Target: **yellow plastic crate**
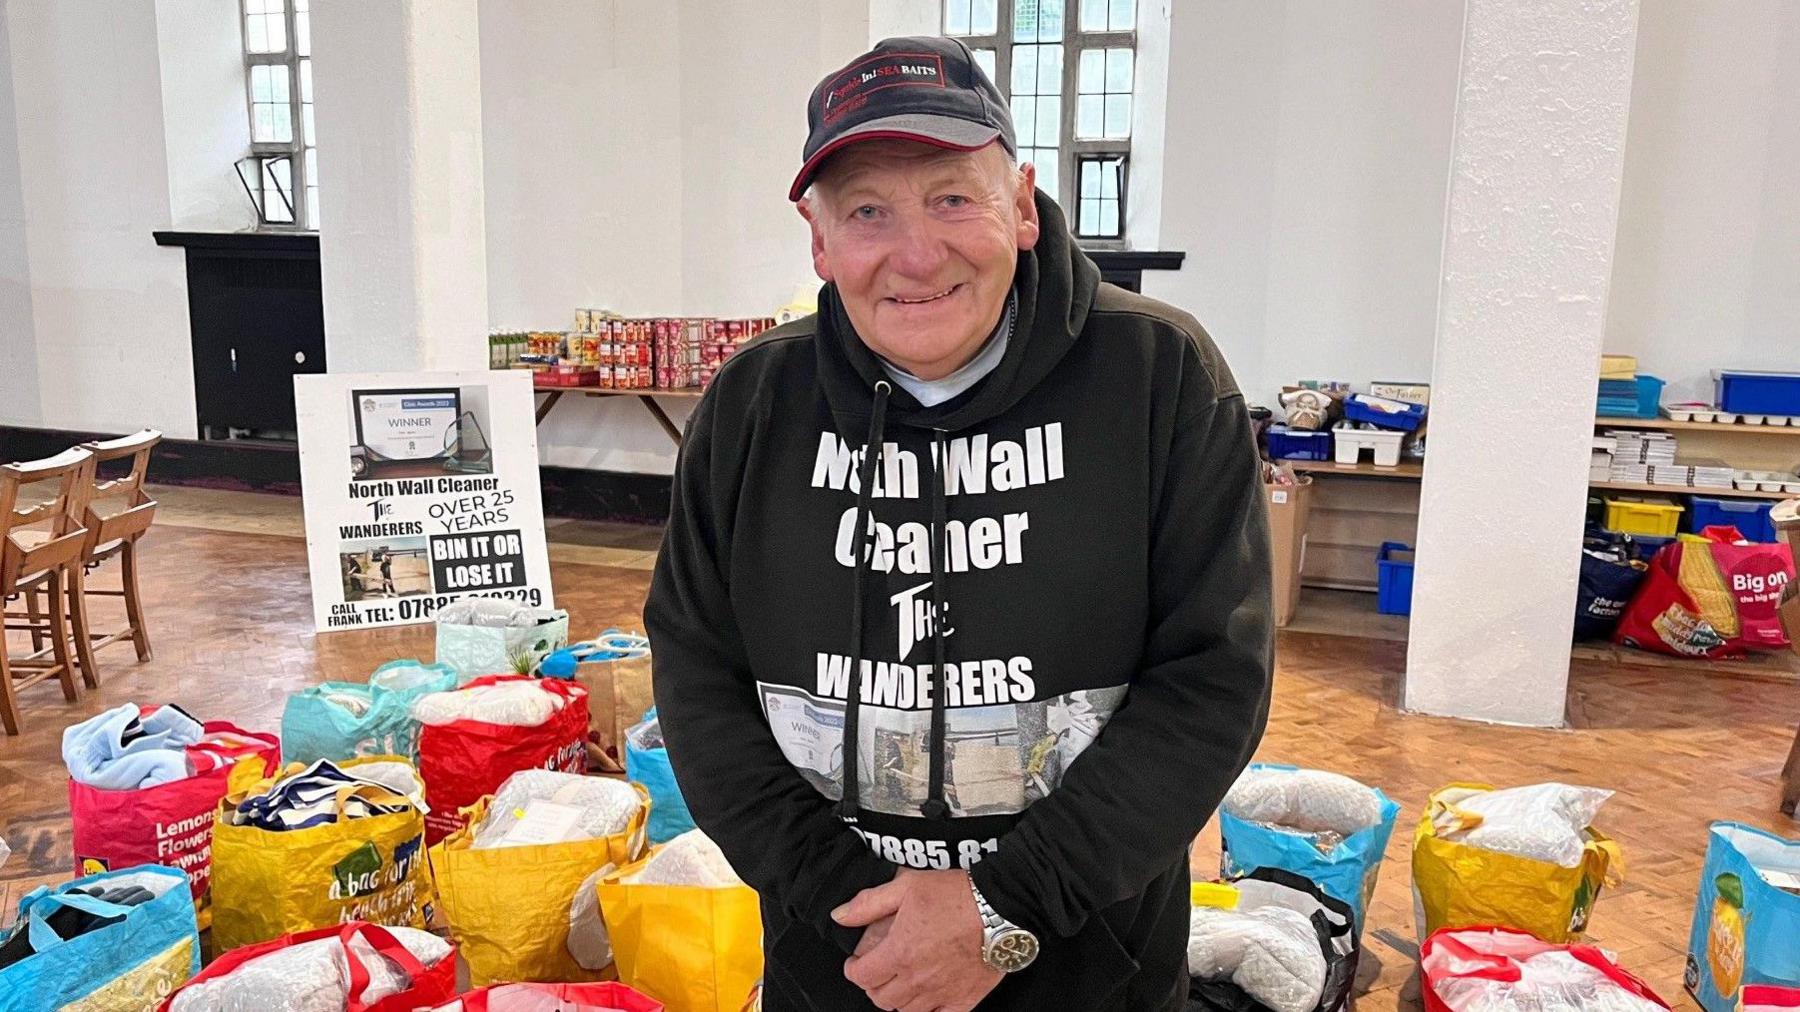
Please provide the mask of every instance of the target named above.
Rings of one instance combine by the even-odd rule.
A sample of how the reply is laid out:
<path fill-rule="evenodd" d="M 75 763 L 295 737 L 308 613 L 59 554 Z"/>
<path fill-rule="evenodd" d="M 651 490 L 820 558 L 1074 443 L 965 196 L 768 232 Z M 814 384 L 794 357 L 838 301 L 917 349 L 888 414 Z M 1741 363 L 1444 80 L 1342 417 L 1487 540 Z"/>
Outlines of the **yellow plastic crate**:
<path fill-rule="evenodd" d="M 1672 501 L 1610 497 L 1605 499 L 1607 529 L 1621 533 L 1660 537 L 1673 537 L 1677 535 L 1682 507 Z"/>

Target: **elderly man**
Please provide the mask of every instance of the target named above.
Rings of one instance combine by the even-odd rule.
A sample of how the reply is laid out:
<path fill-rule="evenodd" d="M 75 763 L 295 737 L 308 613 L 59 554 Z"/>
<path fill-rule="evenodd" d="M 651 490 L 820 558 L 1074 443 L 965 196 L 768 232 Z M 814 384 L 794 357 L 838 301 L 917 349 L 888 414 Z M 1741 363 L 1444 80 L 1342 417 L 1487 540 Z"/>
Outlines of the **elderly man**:
<path fill-rule="evenodd" d="M 766 1010 L 1179 1009 L 1185 997 L 1189 846 L 1253 751 L 1266 720 L 1271 663 L 1270 563 L 1257 457 L 1244 401 L 1213 343 L 1188 314 L 1102 283 L 1029 165 L 1019 166 L 1005 99 L 955 40 L 890 39 L 825 79 L 811 94 L 806 158 L 790 194 L 811 227 L 813 264 L 824 284 L 817 315 L 774 330 L 730 360 L 692 417 L 675 477 L 672 514 L 645 613 L 657 662 L 655 692 L 674 768 L 693 816 L 762 899 Z"/>

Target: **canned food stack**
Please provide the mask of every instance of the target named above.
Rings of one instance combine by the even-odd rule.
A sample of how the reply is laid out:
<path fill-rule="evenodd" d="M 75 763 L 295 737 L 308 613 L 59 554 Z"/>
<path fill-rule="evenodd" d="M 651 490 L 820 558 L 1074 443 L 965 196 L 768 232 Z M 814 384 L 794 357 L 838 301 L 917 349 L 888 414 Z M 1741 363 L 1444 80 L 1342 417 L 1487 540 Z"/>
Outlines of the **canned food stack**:
<path fill-rule="evenodd" d="M 705 342 L 701 347 L 699 385 L 703 388 L 708 387 L 720 367 L 745 343 L 759 334 L 776 326 L 772 318 L 712 320 Z"/>

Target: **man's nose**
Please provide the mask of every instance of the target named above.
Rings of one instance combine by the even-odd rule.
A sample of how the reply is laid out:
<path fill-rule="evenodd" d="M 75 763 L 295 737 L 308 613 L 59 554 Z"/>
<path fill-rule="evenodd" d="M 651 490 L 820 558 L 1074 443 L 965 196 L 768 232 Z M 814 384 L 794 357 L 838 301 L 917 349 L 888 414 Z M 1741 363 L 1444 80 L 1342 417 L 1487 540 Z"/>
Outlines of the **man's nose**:
<path fill-rule="evenodd" d="M 903 276 L 924 281 L 939 281 L 939 274 L 948 256 L 948 247 L 930 220 L 923 217 L 909 217 L 902 221 L 897 245 L 890 259 L 891 266 Z"/>

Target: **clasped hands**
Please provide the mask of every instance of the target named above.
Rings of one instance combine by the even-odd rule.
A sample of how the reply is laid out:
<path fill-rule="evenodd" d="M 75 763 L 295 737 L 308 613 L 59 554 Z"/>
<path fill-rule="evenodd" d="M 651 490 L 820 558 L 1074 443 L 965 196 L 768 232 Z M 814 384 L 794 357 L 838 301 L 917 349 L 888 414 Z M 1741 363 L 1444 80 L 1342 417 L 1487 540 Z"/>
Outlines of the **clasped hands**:
<path fill-rule="evenodd" d="M 987 966 L 981 955 L 983 930 L 967 872 L 960 870 L 933 871 L 901 868 L 890 883 L 866 889 L 831 913 L 838 925 L 866 929 L 854 953 L 845 963 L 845 978 L 865 991 L 878 1008 L 900 1012 L 970 1012 L 1000 981 L 1004 974 Z"/>

